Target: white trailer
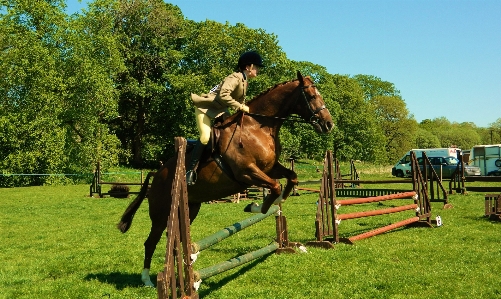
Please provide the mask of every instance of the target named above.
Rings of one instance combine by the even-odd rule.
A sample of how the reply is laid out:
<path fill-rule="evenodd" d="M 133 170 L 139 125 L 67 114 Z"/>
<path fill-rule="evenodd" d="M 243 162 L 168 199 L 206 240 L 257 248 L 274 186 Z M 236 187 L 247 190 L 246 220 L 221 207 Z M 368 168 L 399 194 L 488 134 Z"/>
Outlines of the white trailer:
<path fill-rule="evenodd" d="M 396 163 L 392 169 L 392 175 L 399 177 L 407 177 L 411 176 L 410 153 L 412 151 L 414 152 L 417 158 L 421 157 L 423 151 L 430 157 L 446 157 L 450 156 L 457 157 L 457 153 L 462 151 L 458 148 L 432 148 L 430 149 L 411 149 Z"/>
<path fill-rule="evenodd" d="M 477 145 L 472 148 L 470 152 L 469 165 L 473 165 L 479 167 L 481 171 L 481 175 L 486 176 L 501 176 L 501 144 L 496 144 L 492 145 Z"/>

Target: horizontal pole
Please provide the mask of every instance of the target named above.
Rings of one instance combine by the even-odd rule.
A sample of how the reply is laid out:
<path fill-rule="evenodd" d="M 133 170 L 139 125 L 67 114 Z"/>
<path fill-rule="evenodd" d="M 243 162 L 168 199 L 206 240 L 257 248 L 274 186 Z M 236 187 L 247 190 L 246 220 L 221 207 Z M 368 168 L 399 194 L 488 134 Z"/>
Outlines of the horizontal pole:
<path fill-rule="evenodd" d="M 315 192 L 320 192 L 320 189 L 307 188 L 301 187 L 297 187 L 296 190 L 308 191 Z"/>
<path fill-rule="evenodd" d="M 416 204 L 409 204 L 411 205 L 406 205 L 397 207 L 368 211 L 360 212 L 356 212 L 344 214 L 340 214 L 336 215 L 336 220 L 340 220 L 351 219 L 367 217 L 372 216 L 388 214 L 400 212 L 413 209 L 415 209 L 419 206 Z"/>
<path fill-rule="evenodd" d="M 217 243 L 238 232 L 266 218 L 278 212 L 279 209 L 279 205 L 273 205 L 266 214 L 260 213 L 239 222 L 234 223 L 234 224 L 223 229 L 196 242 L 192 242 L 192 252 L 198 252 L 203 250 Z"/>
<path fill-rule="evenodd" d="M 412 183 L 413 181 L 409 179 L 391 180 L 350 180 L 338 179 L 334 179 L 333 182 L 336 183 L 347 183 L 366 184 L 381 184 L 402 183 Z"/>
<path fill-rule="evenodd" d="M 143 183 L 131 183 L 115 182 L 100 182 L 97 184 L 106 185 L 104 184 L 109 185 L 143 185 Z M 151 185 L 151 184 L 152 183 L 148 184 Z"/>
<path fill-rule="evenodd" d="M 480 192 L 501 192 L 501 187 L 497 186 L 467 186 L 466 189 L 467 191 Z"/>
<path fill-rule="evenodd" d="M 376 229 L 368 232 L 351 237 L 349 239 L 351 242 L 363 239 L 377 235 L 397 228 L 403 226 L 419 221 L 419 217 L 413 217 L 393 224 Z"/>
<path fill-rule="evenodd" d="M 466 176 L 465 179 L 466 182 L 485 181 L 486 182 L 501 182 L 501 176 Z"/>
<path fill-rule="evenodd" d="M 263 248 L 257 250 L 229 260 L 218 264 L 213 266 L 208 267 L 194 272 L 195 281 L 201 280 L 208 278 L 226 271 L 246 263 L 276 251 L 279 247 L 279 243 L 274 242 L 273 243 Z"/>
<path fill-rule="evenodd" d="M 336 204 L 345 205 L 349 205 L 367 203 L 383 201 L 388 200 L 397 199 L 412 198 L 417 193 L 414 191 L 407 191 L 409 192 L 405 192 L 399 193 L 386 195 L 373 197 L 360 198 L 352 199 L 340 200 L 336 200 Z"/>
<path fill-rule="evenodd" d="M 316 184 L 321 183 L 321 179 L 317 180 L 304 181 L 300 181 L 299 180 L 298 185 L 305 184 Z"/>

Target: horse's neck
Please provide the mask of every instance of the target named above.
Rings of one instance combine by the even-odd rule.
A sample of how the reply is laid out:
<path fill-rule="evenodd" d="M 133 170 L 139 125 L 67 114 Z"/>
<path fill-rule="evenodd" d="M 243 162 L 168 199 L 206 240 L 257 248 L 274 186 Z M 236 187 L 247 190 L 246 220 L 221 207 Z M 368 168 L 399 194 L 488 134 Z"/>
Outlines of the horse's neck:
<path fill-rule="evenodd" d="M 290 114 L 291 106 L 293 103 L 292 97 L 295 89 L 298 84 L 292 81 L 282 85 L 271 90 L 267 93 L 260 96 L 249 103 L 250 110 L 255 114 L 267 116 L 267 117 L 277 119 L 283 118 L 287 118 Z"/>

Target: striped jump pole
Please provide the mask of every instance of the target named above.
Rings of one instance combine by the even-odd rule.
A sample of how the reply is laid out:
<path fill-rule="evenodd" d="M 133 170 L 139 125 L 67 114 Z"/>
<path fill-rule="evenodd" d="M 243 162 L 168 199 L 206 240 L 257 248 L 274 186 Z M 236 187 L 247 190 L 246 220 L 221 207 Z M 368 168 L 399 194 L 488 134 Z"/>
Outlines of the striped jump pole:
<path fill-rule="evenodd" d="M 302 244 L 288 241 L 288 234 L 286 218 L 280 213 L 281 205 L 273 205 L 266 214 L 259 213 L 241 221 L 235 223 L 217 232 L 191 244 L 191 251 L 196 255 L 203 250 L 208 248 L 213 245 L 218 243 L 240 231 L 253 225 L 262 220 L 275 214 L 277 214 L 275 218 L 276 224 L 276 231 L 277 235 L 276 240 L 267 246 L 232 259 L 198 270 L 193 270 L 194 279 L 197 285 L 201 283 L 202 280 L 224 272 L 272 253 L 296 253 L 294 247 L 302 246 Z"/>
<path fill-rule="evenodd" d="M 431 227 L 431 209 L 425 184 L 420 171 L 414 154 L 411 158 L 414 171 L 412 180 L 405 180 L 413 183 L 413 191 L 402 191 L 397 193 L 377 196 L 365 197 L 350 199 L 337 200 L 335 186 L 338 180 L 333 177 L 332 153 L 328 150 L 324 162 L 324 171 L 320 190 L 315 224 L 316 228 L 316 240 L 307 243 L 307 245 L 325 248 L 333 248 L 333 244 L 341 242 L 345 242 L 351 244 L 355 241 L 371 237 L 403 226 L 416 225 L 423 225 Z M 339 226 L 342 220 L 361 218 L 402 212 L 410 210 L 415 210 L 415 216 L 410 218 L 354 236 L 347 238 L 339 238 Z M 406 198 L 412 198 L 414 203 L 389 208 L 340 214 L 337 212 L 341 207 L 351 205 L 373 203 Z"/>
<path fill-rule="evenodd" d="M 373 197 L 360 198 L 352 199 L 338 200 L 335 202 L 339 205 L 349 205 L 366 203 L 379 202 L 383 201 L 396 199 L 415 198 L 417 199 L 417 195 L 415 191 L 411 191 L 407 192 L 393 194 Z"/>
<path fill-rule="evenodd" d="M 279 247 L 279 243 L 274 242 L 267 246 L 257 250 L 229 260 L 220 263 L 194 272 L 195 281 L 199 281 L 213 276 L 222 273 L 226 271 L 244 264 L 272 253 L 276 251 Z"/>
<path fill-rule="evenodd" d="M 270 216 L 277 213 L 280 209 L 278 205 L 273 205 L 266 214 L 259 213 L 255 215 L 244 220 L 237 222 L 232 225 L 225 228 L 219 231 L 196 242 L 192 243 L 192 252 L 198 252 L 203 250 L 221 241 L 242 230 Z"/>
<path fill-rule="evenodd" d="M 341 220 L 360 218 L 373 216 L 387 214 L 395 213 L 414 209 L 415 211 L 418 207 L 418 205 L 416 204 L 410 204 L 412 205 L 408 205 L 390 208 L 385 209 L 373 210 L 369 211 L 357 212 L 345 214 L 336 215 L 336 220 L 340 221 Z"/>
<path fill-rule="evenodd" d="M 414 223 L 418 222 L 421 219 L 418 217 L 413 217 L 408 219 L 392 224 L 364 233 L 351 237 L 347 239 L 342 239 L 343 242 L 349 243 L 353 244 L 353 242 L 359 240 L 371 237 L 394 229 Z"/>

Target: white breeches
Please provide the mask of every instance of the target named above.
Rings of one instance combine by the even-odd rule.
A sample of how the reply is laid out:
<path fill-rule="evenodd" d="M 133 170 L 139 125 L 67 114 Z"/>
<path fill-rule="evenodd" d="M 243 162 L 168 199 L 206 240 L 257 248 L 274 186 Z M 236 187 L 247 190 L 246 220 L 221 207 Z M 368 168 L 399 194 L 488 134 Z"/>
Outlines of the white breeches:
<path fill-rule="evenodd" d="M 209 142 L 211 130 L 211 121 L 210 117 L 205 114 L 199 110 L 200 109 L 195 108 L 195 114 L 197 125 L 198 130 L 200 135 L 200 142 L 205 145 Z"/>

